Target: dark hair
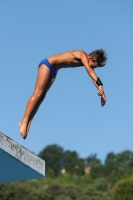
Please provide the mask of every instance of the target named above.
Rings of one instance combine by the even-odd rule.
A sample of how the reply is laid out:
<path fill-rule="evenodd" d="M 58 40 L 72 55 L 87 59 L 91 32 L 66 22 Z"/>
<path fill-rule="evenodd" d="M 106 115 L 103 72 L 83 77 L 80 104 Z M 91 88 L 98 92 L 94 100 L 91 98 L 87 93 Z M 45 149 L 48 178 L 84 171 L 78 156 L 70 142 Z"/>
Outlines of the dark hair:
<path fill-rule="evenodd" d="M 106 63 L 107 57 L 107 55 L 103 49 L 100 49 L 98 50 L 93 51 L 88 55 L 92 56 L 92 59 L 97 62 L 97 63 L 99 67 L 103 67 Z"/>

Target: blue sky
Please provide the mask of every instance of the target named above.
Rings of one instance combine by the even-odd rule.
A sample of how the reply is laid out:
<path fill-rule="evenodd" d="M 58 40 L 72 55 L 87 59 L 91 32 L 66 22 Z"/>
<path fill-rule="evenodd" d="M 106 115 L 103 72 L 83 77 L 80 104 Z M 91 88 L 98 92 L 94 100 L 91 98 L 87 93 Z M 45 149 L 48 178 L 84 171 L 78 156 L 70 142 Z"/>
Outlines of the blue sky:
<path fill-rule="evenodd" d="M 38 0 L 9 1 L 5 0 L 0 2 L 0 76 L 0 131 L 7 135 L 25 147 L 37 154 L 46 146 L 52 144 L 56 144 L 62 147 L 66 150 L 77 151 L 80 157 L 84 158 L 88 156 L 92 153 L 97 153 L 97 157 L 104 161 L 107 154 L 112 151 L 118 153 L 127 149 L 133 151 L 133 121 L 132 117 L 133 107 L 133 94 L 132 90 L 133 70 L 133 53 L 132 49 L 133 39 L 133 14 L 132 10 L 133 6 L 133 1 L 129 0 L 128 1 L 82 0 L 84 1 L 70 0 L 65 1 L 59 0 L 54 1 Z M 30 131 L 26 140 L 22 139 L 19 133 L 18 122 L 22 119 L 27 102 L 33 91 L 36 79 L 38 63 L 43 59 L 51 55 L 74 49 L 75 50 L 80 49 L 89 52 L 101 48 L 105 49 L 109 58 L 105 67 L 100 69 L 96 69 L 97 74 L 103 82 L 105 91 L 107 96 L 107 103 L 104 108 L 100 106 L 100 99 L 97 95 L 97 90 L 83 67 L 71 69 L 63 69 L 58 72 L 57 78 L 40 108 L 32 123 Z"/>

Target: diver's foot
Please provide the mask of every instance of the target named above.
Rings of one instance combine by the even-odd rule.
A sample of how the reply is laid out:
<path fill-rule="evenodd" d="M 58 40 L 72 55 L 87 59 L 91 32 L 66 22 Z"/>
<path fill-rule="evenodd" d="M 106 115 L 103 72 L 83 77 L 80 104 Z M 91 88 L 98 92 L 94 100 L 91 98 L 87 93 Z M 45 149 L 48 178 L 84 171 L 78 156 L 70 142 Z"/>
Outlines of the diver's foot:
<path fill-rule="evenodd" d="M 28 132 L 27 133 L 27 128 L 28 124 L 25 122 L 21 121 L 19 124 L 20 129 L 20 133 L 24 140 L 25 139 L 26 139 Z M 28 128 L 28 130 L 29 130 L 29 129 Z"/>
<path fill-rule="evenodd" d="M 27 134 L 28 134 L 30 127 L 32 121 L 29 121 L 28 125 L 27 126 Z"/>

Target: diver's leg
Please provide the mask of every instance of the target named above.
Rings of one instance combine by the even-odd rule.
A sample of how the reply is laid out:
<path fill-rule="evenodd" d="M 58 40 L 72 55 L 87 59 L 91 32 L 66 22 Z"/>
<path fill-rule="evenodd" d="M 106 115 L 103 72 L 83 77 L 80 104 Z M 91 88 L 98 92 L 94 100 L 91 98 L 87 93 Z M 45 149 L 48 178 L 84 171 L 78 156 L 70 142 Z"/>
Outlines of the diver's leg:
<path fill-rule="evenodd" d="M 19 124 L 20 128 L 20 133 L 24 139 L 27 134 L 27 128 L 29 120 L 29 118 L 34 108 L 38 101 L 41 97 L 43 94 L 44 90 L 49 78 L 50 72 L 50 70 L 46 65 L 42 64 L 38 69 L 38 73 L 36 83 L 34 92 L 28 101 L 26 108 L 25 113 L 23 118 Z"/>
<path fill-rule="evenodd" d="M 56 77 L 49 77 L 49 79 L 45 87 L 43 94 L 39 100 L 38 101 L 31 114 L 29 118 L 29 120 L 27 128 L 27 133 L 28 133 L 30 126 L 31 123 L 34 117 L 40 106 L 46 95 L 46 94 L 52 85 Z"/>

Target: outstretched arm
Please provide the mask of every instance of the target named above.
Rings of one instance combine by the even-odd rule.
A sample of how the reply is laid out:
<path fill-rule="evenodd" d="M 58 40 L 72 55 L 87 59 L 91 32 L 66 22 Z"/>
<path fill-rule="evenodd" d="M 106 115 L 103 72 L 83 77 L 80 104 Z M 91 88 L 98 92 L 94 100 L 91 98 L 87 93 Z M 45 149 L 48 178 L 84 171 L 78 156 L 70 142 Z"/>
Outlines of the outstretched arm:
<path fill-rule="evenodd" d="M 101 96 L 101 106 L 104 106 L 106 102 L 106 96 L 104 91 L 102 82 L 101 81 L 97 76 L 94 70 L 94 69 L 91 68 L 88 61 L 87 54 L 83 52 L 81 54 L 81 58 L 82 62 L 86 69 L 90 77 L 91 77 L 94 84 L 98 90 L 99 90 L 98 95 Z"/>
<path fill-rule="evenodd" d="M 85 52 L 81 51 L 80 54 L 80 58 L 87 71 L 88 74 L 92 79 L 96 87 L 98 88 L 99 92 L 98 94 L 101 96 L 104 92 L 104 90 L 102 86 L 103 85 L 99 78 L 96 74 L 94 70 L 95 69 L 92 69 L 89 63 L 87 54 Z"/>
<path fill-rule="evenodd" d="M 95 81 L 92 79 L 93 82 L 97 89 L 99 89 L 99 88 Z"/>
<path fill-rule="evenodd" d="M 89 76 L 96 82 L 98 77 L 97 76 L 95 72 L 91 67 L 89 64 L 88 59 L 88 57 L 86 53 L 82 51 L 80 53 L 80 58 L 82 62 L 83 66 L 84 65 Z"/>

